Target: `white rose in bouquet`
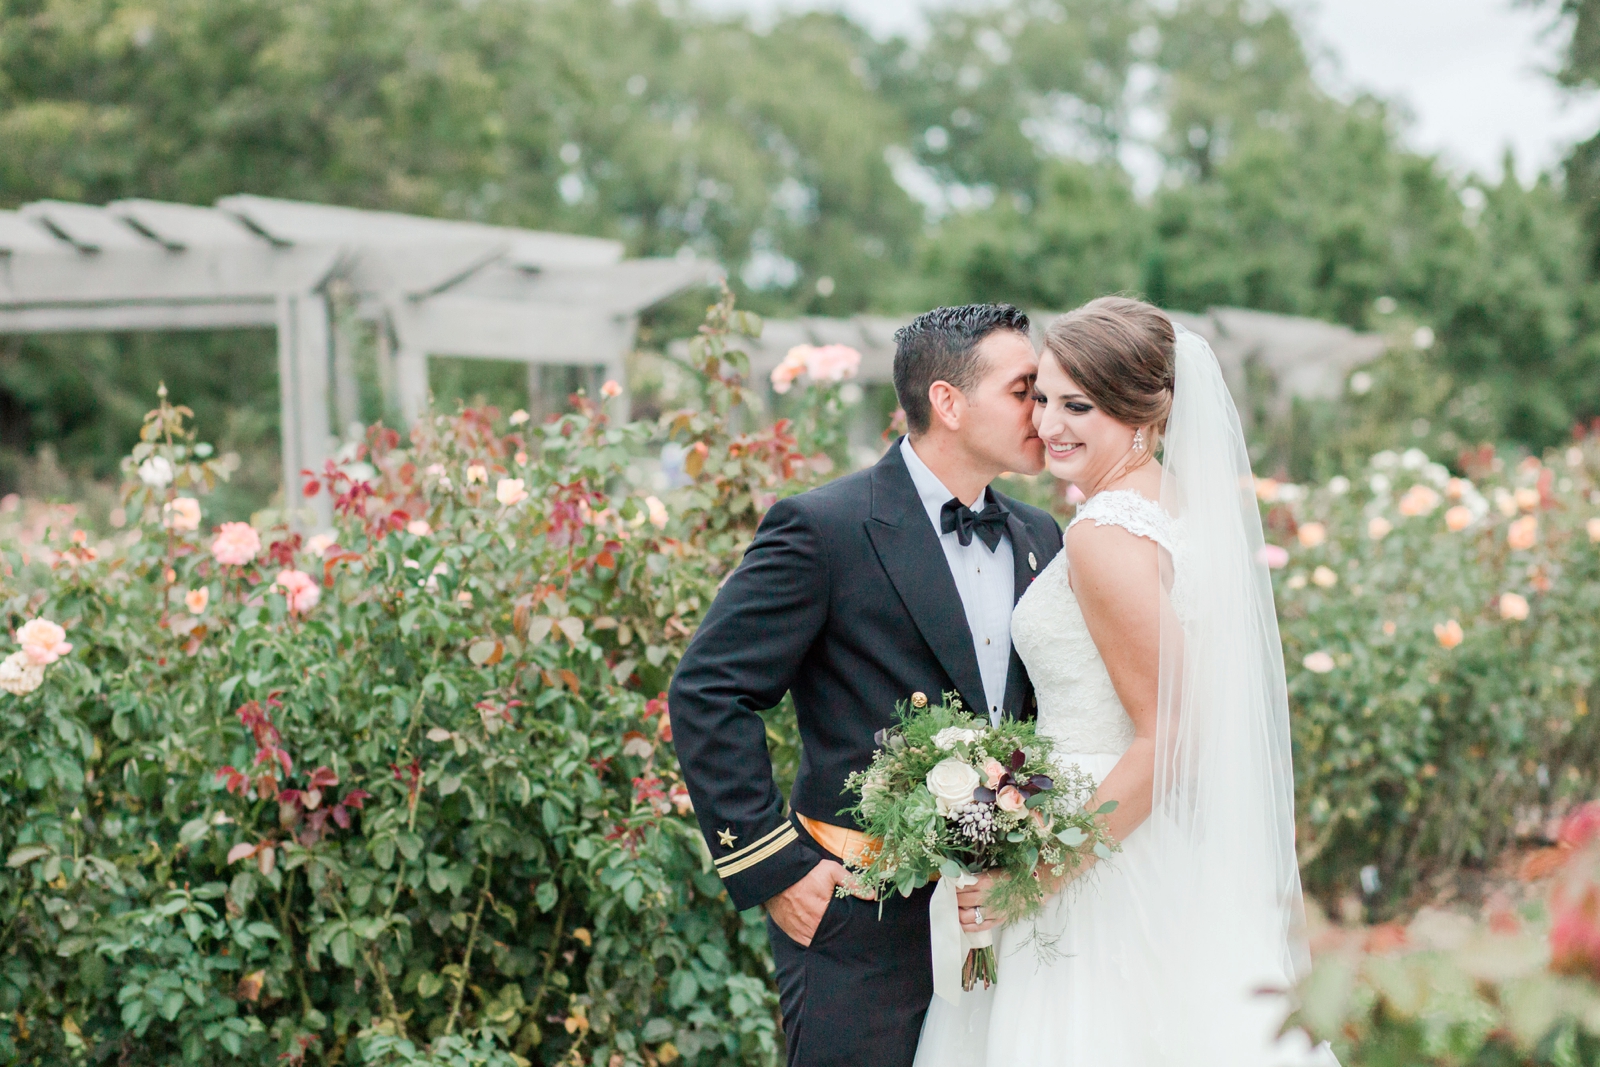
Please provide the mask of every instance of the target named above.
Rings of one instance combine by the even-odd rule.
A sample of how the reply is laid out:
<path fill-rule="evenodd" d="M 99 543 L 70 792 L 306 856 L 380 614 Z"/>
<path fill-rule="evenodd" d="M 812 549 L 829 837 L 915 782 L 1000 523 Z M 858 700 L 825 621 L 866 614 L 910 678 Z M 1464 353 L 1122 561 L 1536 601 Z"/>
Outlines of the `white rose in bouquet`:
<path fill-rule="evenodd" d="M 978 770 L 958 757 L 949 757 L 934 766 L 927 774 L 925 780 L 926 786 L 935 799 L 938 812 L 942 816 L 949 816 L 954 808 L 971 802 L 975 791 L 981 780 Z"/>
<path fill-rule="evenodd" d="M 980 734 L 979 730 L 951 726 L 938 731 L 933 738 L 934 746 L 943 751 L 948 751 L 961 743 L 970 744 L 978 740 Z"/>

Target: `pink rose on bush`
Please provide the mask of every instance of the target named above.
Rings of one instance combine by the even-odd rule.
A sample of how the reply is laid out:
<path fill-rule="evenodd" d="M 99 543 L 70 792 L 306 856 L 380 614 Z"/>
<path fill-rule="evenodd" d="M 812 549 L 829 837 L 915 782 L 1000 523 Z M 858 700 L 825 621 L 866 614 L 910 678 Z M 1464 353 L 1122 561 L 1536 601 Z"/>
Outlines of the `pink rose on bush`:
<path fill-rule="evenodd" d="M 1558 839 L 1562 845 L 1575 849 L 1582 848 L 1600 836 L 1600 801 L 1593 801 L 1582 805 L 1572 812 L 1563 820 L 1558 833 Z"/>
<path fill-rule="evenodd" d="M 320 601 L 320 589 L 314 579 L 305 572 L 290 569 L 286 569 L 279 572 L 273 584 L 283 591 L 291 612 L 298 615 L 304 615 Z"/>
<path fill-rule="evenodd" d="M 73 646 L 65 640 L 65 631 L 60 625 L 46 619 L 38 618 L 29 621 L 16 631 L 15 636 L 31 663 L 41 666 L 48 665 L 70 652 Z"/>
<path fill-rule="evenodd" d="M 806 371 L 814 380 L 836 382 L 852 378 L 857 374 L 861 360 L 860 352 L 851 347 L 839 343 L 810 348 L 805 357 Z"/>
<path fill-rule="evenodd" d="M 997 793 L 996 804 L 1002 810 L 1008 812 L 1016 812 L 1022 810 L 1025 805 L 1025 799 L 1021 792 L 1014 786 L 1006 786 Z"/>
<path fill-rule="evenodd" d="M 242 566 L 253 561 L 262 548 L 259 534 L 246 522 L 229 522 L 221 525 L 211 547 L 212 554 L 220 564 Z"/>

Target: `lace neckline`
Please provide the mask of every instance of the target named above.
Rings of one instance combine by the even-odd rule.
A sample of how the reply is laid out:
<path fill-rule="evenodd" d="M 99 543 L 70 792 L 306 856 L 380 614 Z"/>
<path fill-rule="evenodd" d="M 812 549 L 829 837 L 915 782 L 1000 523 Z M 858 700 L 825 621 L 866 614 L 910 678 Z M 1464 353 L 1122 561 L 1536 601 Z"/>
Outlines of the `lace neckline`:
<path fill-rule="evenodd" d="M 1079 522 L 1087 520 L 1099 525 L 1113 525 L 1154 541 L 1171 552 L 1175 552 L 1178 546 L 1176 520 L 1158 503 L 1131 489 L 1113 489 L 1098 493 L 1079 506 L 1076 514 L 1067 527 L 1068 531 Z"/>

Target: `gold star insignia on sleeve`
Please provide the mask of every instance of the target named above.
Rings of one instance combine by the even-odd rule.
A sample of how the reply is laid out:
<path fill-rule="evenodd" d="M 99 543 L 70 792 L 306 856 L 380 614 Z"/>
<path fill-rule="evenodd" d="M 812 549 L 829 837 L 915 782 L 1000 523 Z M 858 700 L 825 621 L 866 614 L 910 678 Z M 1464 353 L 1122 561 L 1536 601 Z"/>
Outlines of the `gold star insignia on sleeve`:
<path fill-rule="evenodd" d="M 722 829 L 717 832 L 718 839 L 723 847 L 731 849 L 738 837 L 729 829 Z"/>

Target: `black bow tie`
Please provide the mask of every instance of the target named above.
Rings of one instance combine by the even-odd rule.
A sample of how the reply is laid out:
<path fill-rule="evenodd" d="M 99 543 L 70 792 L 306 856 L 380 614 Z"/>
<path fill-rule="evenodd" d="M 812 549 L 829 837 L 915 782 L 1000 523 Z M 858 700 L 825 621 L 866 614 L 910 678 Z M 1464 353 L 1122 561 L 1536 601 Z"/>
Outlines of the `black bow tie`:
<path fill-rule="evenodd" d="M 944 533 L 956 532 L 960 545 L 965 547 L 971 544 L 974 532 L 992 552 L 996 550 L 1004 531 L 1009 511 L 991 497 L 984 509 L 976 513 L 957 499 L 953 498 L 946 502 L 941 509 L 941 528 Z"/>

